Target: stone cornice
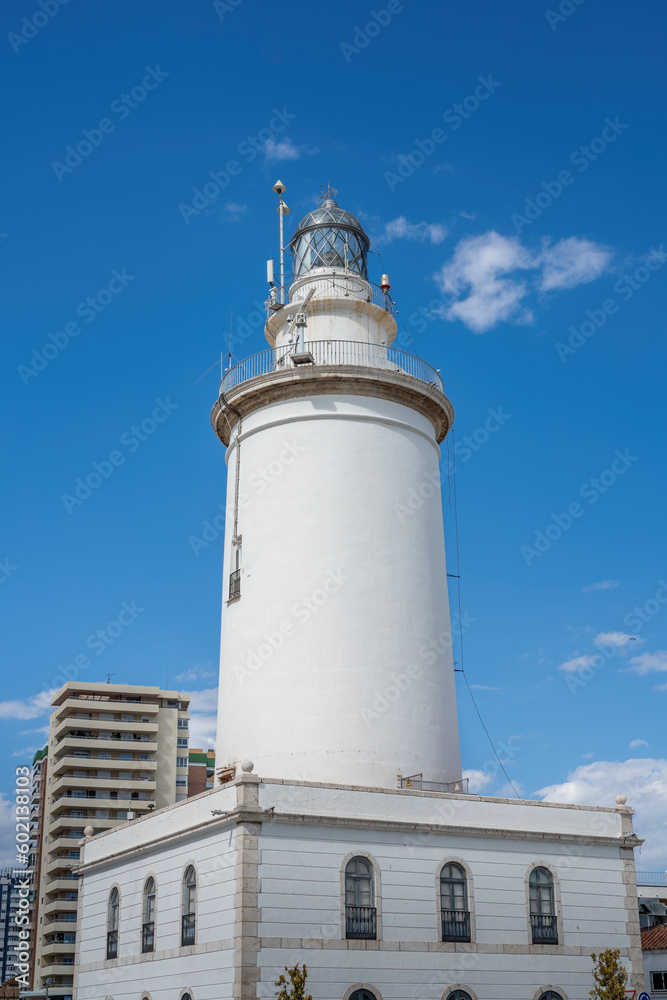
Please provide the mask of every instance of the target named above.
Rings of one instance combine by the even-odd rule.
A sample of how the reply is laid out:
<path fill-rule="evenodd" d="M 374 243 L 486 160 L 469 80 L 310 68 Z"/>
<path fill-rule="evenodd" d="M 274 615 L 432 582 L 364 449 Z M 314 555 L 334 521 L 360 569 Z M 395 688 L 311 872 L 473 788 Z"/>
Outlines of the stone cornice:
<path fill-rule="evenodd" d="M 460 837 L 531 841 L 542 843 L 571 843 L 620 848 L 634 848 L 645 842 L 634 836 L 609 837 L 586 833 L 560 833 L 514 829 L 488 828 L 432 822 L 411 822 L 383 819 L 362 819 L 356 816 L 320 815 L 301 813 L 280 812 L 255 806 L 246 806 L 235 809 L 202 823 L 195 824 L 180 831 L 153 838 L 139 845 L 134 845 L 123 850 L 116 850 L 111 857 L 80 865 L 77 870 L 80 875 L 93 870 L 113 865 L 120 859 L 150 851 L 166 843 L 174 843 L 205 831 L 209 832 L 212 827 L 253 823 L 277 823 L 293 825 L 327 827 L 414 834 L 437 834 Z"/>
<path fill-rule="evenodd" d="M 354 366 L 317 364 L 296 366 L 286 370 L 271 372 L 245 381 L 229 390 L 214 404 L 211 415 L 212 426 L 223 444 L 228 445 L 231 433 L 239 418 L 272 403 L 315 395 L 342 394 L 380 398 L 405 405 L 421 413 L 429 419 L 434 427 L 437 444 L 444 439 L 452 424 L 454 415 L 452 404 L 438 388 L 402 372 L 389 369 Z"/>

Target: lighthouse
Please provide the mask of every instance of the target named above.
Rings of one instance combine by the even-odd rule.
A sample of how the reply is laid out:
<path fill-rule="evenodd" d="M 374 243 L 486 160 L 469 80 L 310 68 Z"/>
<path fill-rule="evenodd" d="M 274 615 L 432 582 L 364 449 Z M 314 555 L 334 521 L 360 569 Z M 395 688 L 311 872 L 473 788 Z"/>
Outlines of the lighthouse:
<path fill-rule="evenodd" d="M 211 418 L 228 463 L 216 785 L 192 798 L 106 829 L 103 810 L 89 809 L 77 870 L 78 909 L 74 988 L 78 1000 L 266 1000 L 275 996 L 278 975 L 297 964 L 307 971 L 311 996 L 334 1000 L 589 1000 L 592 950 L 618 948 L 634 991 L 644 988 L 638 915 L 632 813 L 623 794 L 605 808 L 470 794 L 460 769 L 439 476 L 440 448 L 454 417 L 439 375 L 427 362 L 393 347 L 397 331 L 387 275 L 376 286 L 368 277 L 368 238 L 356 217 L 339 207 L 330 190 L 299 224 L 291 240 L 292 275 L 269 292 L 266 350 L 225 371 Z M 45 910 L 45 927 L 68 928 L 56 899 Z M 86 767 L 108 766 L 109 753 L 92 745 Z M 124 707 L 110 699 L 104 713 L 111 731 Z M 187 744 L 186 729 L 173 718 L 180 748 Z M 60 839 L 47 866 L 59 866 Z M 62 797 L 57 781 L 49 794 Z"/>
<path fill-rule="evenodd" d="M 225 447 L 228 470 L 223 585 L 217 758 L 223 777 L 233 778 L 242 761 L 250 759 L 261 776 L 396 788 L 403 778 L 435 783 L 442 790 L 456 790 L 461 776 L 439 475 L 440 447 L 454 416 L 439 373 L 423 360 L 391 346 L 398 332 L 386 274 L 380 287 L 368 278 L 369 239 L 357 217 L 340 207 L 329 190 L 301 221 L 290 242 L 294 270 L 285 287 L 272 291 L 265 331 L 268 349 L 226 371 L 212 413 L 212 426 Z"/>

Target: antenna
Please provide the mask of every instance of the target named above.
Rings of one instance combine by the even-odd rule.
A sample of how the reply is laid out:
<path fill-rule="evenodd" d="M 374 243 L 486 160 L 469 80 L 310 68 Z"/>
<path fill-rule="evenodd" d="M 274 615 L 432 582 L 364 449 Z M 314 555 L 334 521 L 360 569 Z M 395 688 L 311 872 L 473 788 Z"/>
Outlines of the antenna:
<path fill-rule="evenodd" d="M 280 259 L 281 277 L 280 300 L 283 305 L 286 297 L 284 288 L 285 284 L 284 257 L 284 215 L 289 214 L 290 210 L 283 200 L 282 195 L 286 189 L 282 181 L 278 180 L 273 187 L 273 191 L 279 195 L 279 205 L 277 210 L 280 217 Z"/>
<path fill-rule="evenodd" d="M 107 684 L 111 684 L 111 677 L 113 676 L 117 676 L 117 673 L 107 673 L 106 676 L 107 680 Z"/>
<path fill-rule="evenodd" d="M 233 308 L 230 308 L 230 316 L 229 339 L 229 355 L 228 368 L 231 368 L 232 352 L 232 334 L 233 312 Z M 221 355 L 221 373 L 222 371 L 222 353 Z"/>

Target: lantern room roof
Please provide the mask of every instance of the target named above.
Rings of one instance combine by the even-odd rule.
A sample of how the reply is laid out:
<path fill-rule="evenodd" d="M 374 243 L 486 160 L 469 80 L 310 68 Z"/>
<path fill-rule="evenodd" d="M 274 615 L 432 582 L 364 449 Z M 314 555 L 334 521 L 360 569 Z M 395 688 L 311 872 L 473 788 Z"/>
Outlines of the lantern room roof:
<path fill-rule="evenodd" d="M 368 246 L 369 240 L 361 224 L 353 214 L 339 207 L 333 197 L 327 197 L 317 208 L 306 215 L 297 226 L 293 240 L 301 233 L 315 228 L 330 227 L 343 228 L 353 230 L 363 238 Z"/>

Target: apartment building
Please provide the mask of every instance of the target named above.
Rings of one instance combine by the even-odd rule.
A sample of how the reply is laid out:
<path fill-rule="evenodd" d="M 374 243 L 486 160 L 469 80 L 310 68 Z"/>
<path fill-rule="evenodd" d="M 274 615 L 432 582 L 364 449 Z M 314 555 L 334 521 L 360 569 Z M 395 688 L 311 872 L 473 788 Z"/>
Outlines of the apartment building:
<path fill-rule="evenodd" d="M 0 872 L 0 983 L 4 983 L 17 974 L 16 963 L 16 953 L 19 942 L 18 935 L 18 927 L 15 922 L 18 911 L 18 905 L 19 901 L 17 879 L 22 877 L 10 868 L 2 868 Z"/>
<path fill-rule="evenodd" d="M 41 861 L 43 854 L 43 848 L 45 827 L 44 820 L 46 797 L 48 761 L 48 745 L 37 751 L 33 757 L 30 810 L 30 851 L 28 857 L 28 869 L 32 876 L 33 889 L 30 900 L 30 912 L 31 924 L 33 928 L 38 926 L 38 890 L 41 883 Z M 30 983 L 34 983 L 36 954 L 35 945 L 35 935 L 29 950 L 29 969 L 28 978 Z"/>
<path fill-rule="evenodd" d="M 40 772 L 48 775 L 42 780 L 43 804 L 34 843 L 40 847 L 37 860 L 35 960 L 34 989 L 43 989 L 48 978 L 50 998 L 71 999 L 75 958 L 79 845 L 87 827 L 99 833 L 187 798 L 189 755 L 189 695 L 148 686 L 68 682 L 54 696 L 46 758 L 39 760 Z M 40 794 L 35 790 L 33 804 Z"/>
<path fill-rule="evenodd" d="M 213 788 L 215 783 L 215 752 L 209 748 L 206 752 L 200 748 L 190 748 L 189 755 L 188 788 L 188 798 Z"/>

